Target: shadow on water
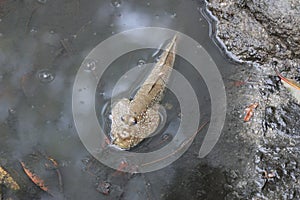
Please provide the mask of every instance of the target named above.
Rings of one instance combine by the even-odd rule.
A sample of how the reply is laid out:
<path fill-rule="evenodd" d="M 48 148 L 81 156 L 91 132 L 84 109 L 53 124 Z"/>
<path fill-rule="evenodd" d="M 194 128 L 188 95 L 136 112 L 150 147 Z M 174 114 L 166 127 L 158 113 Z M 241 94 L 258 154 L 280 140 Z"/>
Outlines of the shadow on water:
<path fill-rule="evenodd" d="M 75 76 L 84 58 L 94 46 L 113 34 L 136 27 L 154 26 L 170 28 L 184 33 L 196 40 L 207 50 L 218 66 L 223 76 L 230 74 L 234 67 L 221 53 L 209 36 L 209 24 L 199 11 L 206 5 L 201 1 L 168 0 L 164 1 L 125 0 L 101 1 L 91 0 L 87 1 L 73 0 L 54 1 L 46 0 L 12 1 L 0 1 L 0 119 L 1 123 L 0 144 L 0 164 L 6 167 L 14 176 L 16 180 L 22 182 L 22 192 L 15 198 L 24 199 L 51 199 L 51 197 L 34 185 L 24 174 L 18 162 L 34 152 L 34 147 L 38 146 L 58 161 L 63 178 L 64 198 L 69 199 L 145 199 L 173 199 L 164 195 L 180 188 L 181 180 L 189 182 L 194 187 L 201 187 L 207 198 L 218 197 L 219 193 L 213 194 L 218 190 L 223 190 L 219 184 L 224 178 L 217 168 L 212 168 L 208 166 L 197 168 L 198 163 L 209 161 L 197 159 L 197 154 L 203 137 L 197 137 L 195 144 L 184 156 L 173 164 L 159 171 L 140 175 L 117 173 L 93 159 L 86 150 L 80 141 L 73 123 L 71 104 L 72 88 Z M 202 79 L 184 59 L 178 58 L 174 67 L 190 80 L 200 101 L 200 107 L 207 119 L 210 115 L 209 100 L 206 86 Z M 147 60 L 156 50 L 147 50 L 130 53 L 121 57 L 112 64 L 111 71 L 107 71 L 107 79 L 104 85 L 100 84 L 96 96 L 96 100 L 103 96 L 102 86 L 107 88 L 114 85 L 114 78 L 120 76 L 115 72 L 121 72 L 115 67 L 123 63 L 129 63 L 122 69 L 130 69 L 142 60 Z M 97 189 L 103 180 L 110 183 L 110 195 L 102 195 Z M 172 137 L 172 133 L 177 127 L 176 123 L 177 117 L 173 117 L 166 123 L 172 126 L 170 130 L 166 129 L 164 137 Z M 173 105 L 171 114 L 180 112 L 177 108 L 178 103 L 170 91 L 165 94 Z M 160 142 L 162 136 L 158 136 L 151 141 L 144 141 L 147 145 L 151 147 L 152 142 Z M 216 184 L 216 190 L 212 190 L 205 186 L 212 182 Z M 201 171 L 202 175 L 197 179 L 198 175 L 193 176 L 193 171 Z M 99 104 L 98 115 L 101 115 L 101 104 L 99 99 Z M 184 199 L 186 195 L 180 194 L 177 198 Z M 170 103 L 167 99 L 162 103 Z M 112 73 L 112 80 L 108 73 Z"/>

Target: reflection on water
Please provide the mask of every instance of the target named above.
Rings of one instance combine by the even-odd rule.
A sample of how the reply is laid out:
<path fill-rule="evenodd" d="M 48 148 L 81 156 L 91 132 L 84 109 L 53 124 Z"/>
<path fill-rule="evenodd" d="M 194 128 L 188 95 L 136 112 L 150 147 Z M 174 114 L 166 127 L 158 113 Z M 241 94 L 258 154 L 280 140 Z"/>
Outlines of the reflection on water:
<path fill-rule="evenodd" d="M 42 192 L 30 182 L 20 169 L 18 161 L 26 157 L 34 151 L 34 147 L 38 146 L 59 162 L 64 184 L 64 199 L 106 199 L 117 198 L 121 196 L 125 199 L 142 199 L 146 198 L 159 199 L 163 198 L 164 187 L 170 187 L 176 171 L 175 167 L 171 166 L 158 172 L 153 172 L 150 179 L 145 175 L 139 175 L 131 179 L 124 175 L 112 176 L 113 171 L 97 162 L 97 169 L 92 169 L 94 176 L 84 171 L 89 154 L 79 140 L 73 123 L 71 107 L 71 96 L 72 86 L 76 73 L 84 58 L 94 46 L 115 33 L 137 27 L 156 26 L 169 28 L 180 31 L 192 37 L 205 47 L 218 64 L 225 68 L 230 66 L 219 53 L 218 49 L 208 37 L 208 24 L 199 13 L 200 3 L 196 1 L 172 0 L 162 1 L 158 0 L 148 1 L 141 0 L 83 1 L 78 0 L 72 1 L 67 0 L 55 1 L 31 0 L 27 1 L 0 1 L 0 67 L 0 119 L 1 123 L 0 144 L 0 164 L 12 171 L 16 171 L 15 178 L 24 184 L 19 199 L 30 199 L 42 197 L 46 199 L 50 198 L 47 194 Z M 145 50 L 125 55 L 113 64 L 107 74 L 107 79 L 100 82 L 96 96 L 98 109 L 99 121 L 109 127 L 107 119 L 109 107 L 108 103 L 112 88 L 120 76 L 133 67 L 137 65 L 142 67 L 145 63 L 154 61 L 155 50 Z M 163 105 L 169 104 L 173 107 L 166 111 L 167 115 L 166 124 L 161 135 L 157 135 L 144 141 L 144 147 L 137 148 L 136 151 L 148 151 L 162 146 L 169 142 L 178 126 L 180 109 L 175 97 L 171 92 L 167 92 L 163 101 Z M 201 110 L 208 118 L 210 110 L 208 105 L 209 101 L 205 95 L 206 87 L 201 78 L 185 60 L 178 58 L 175 68 L 190 80 L 201 102 Z M 111 187 L 111 195 L 105 196 L 97 192 L 95 185 L 99 180 L 110 181 Z M 93 71 L 96 61 L 87 62 L 86 71 Z M 158 182 L 154 179 L 161 177 L 162 172 L 165 178 Z"/>

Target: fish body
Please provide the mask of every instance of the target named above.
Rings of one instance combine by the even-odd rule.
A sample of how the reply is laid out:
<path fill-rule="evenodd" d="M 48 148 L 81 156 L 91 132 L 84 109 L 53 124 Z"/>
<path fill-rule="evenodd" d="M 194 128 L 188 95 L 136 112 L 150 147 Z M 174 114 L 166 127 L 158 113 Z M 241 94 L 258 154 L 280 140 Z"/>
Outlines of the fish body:
<path fill-rule="evenodd" d="M 152 134 L 158 127 L 160 122 L 160 118 L 158 110 L 159 106 L 158 104 L 161 99 L 172 70 L 175 60 L 176 53 L 175 55 L 177 35 L 175 35 L 172 40 L 167 46 L 165 50 L 147 78 L 146 79 L 132 100 L 125 98 L 118 101 L 112 108 L 112 120 L 111 133 L 114 144 L 123 149 L 129 149 L 135 146 L 145 138 Z"/>

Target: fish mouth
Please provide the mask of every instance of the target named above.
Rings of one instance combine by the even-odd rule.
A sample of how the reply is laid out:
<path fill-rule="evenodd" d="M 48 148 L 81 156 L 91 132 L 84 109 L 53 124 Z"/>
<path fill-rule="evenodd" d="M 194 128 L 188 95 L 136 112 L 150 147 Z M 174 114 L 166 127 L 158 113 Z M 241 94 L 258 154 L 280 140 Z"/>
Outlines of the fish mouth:
<path fill-rule="evenodd" d="M 119 138 L 115 138 L 113 142 L 112 143 L 114 146 L 121 150 L 130 150 L 132 147 L 136 146 L 134 142 L 133 142 L 131 137 L 129 137 L 129 138 L 121 140 L 121 142 Z"/>

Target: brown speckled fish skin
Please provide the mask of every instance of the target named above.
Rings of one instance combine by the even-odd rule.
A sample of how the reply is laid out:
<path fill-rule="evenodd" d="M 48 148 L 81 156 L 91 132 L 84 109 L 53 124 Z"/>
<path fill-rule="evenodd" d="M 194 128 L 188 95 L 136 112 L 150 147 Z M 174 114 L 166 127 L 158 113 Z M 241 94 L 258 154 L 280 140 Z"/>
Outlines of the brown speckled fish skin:
<path fill-rule="evenodd" d="M 137 116 L 142 115 L 143 111 L 144 112 L 155 103 L 159 101 L 161 97 L 172 70 L 174 63 L 175 59 L 175 55 L 176 41 L 177 36 L 175 36 L 169 44 L 166 49 L 162 54 L 160 59 L 154 67 L 154 68 L 141 87 L 131 102 L 130 106 L 130 110 Z"/>
<path fill-rule="evenodd" d="M 113 140 L 113 144 L 123 149 L 129 149 L 135 146 L 155 131 L 159 125 L 160 119 L 158 110 L 159 106 L 158 104 L 161 99 L 172 70 L 175 60 L 176 52 L 175 54 L 177 35 L 175 35 L 172 40 L 167 46 L 165 50 L 151 72 L 134 97 L 131 101 L 125 98 L 120 100 L 113 106 L 112 113 L 112 120 L 111 133 Z"/>

